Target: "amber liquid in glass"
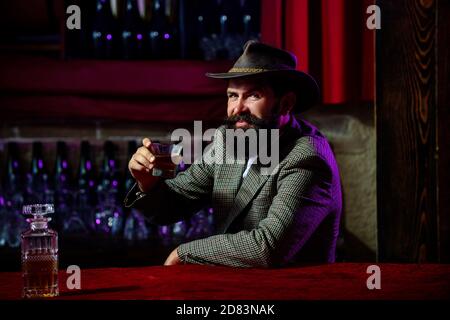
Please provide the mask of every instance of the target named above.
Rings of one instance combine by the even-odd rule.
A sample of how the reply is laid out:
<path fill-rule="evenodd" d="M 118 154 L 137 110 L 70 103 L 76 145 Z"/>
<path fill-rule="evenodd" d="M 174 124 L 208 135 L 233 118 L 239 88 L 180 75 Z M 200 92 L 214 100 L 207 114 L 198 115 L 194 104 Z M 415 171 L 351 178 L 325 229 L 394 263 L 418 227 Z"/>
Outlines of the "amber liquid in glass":
<path fill-rule="evenodd" d="M 29 252 L 23 262 L 23 295 L 25 298 L 48 297 L 58 296 L 58 260 L 56 255 L 39 253 L 34 254 Z"/>
<path fill-rule="evenodd" d="M 155 162 L 155 166 L 152 172 L 153 176 L 160 176 L 167 179 L 174 178 L 176 174 L 176 164 L 173 162 L 172 157 L 170 154 L 156 154 L 155 157 L 156 158 Z"/>
<path fill-rule="evenodd" d="M 155 166 L 152 171 L 152 175 L 162 177 L 168 179 L 174 178 L 177 173 L 177 165 L 182 161 L 182 157 L 181 153 L 182 149 L 181 146 L 172 144 L 163 143 L 159 143 L 155 142 L 151 146 L 153 153 L 155 156 Z"/>

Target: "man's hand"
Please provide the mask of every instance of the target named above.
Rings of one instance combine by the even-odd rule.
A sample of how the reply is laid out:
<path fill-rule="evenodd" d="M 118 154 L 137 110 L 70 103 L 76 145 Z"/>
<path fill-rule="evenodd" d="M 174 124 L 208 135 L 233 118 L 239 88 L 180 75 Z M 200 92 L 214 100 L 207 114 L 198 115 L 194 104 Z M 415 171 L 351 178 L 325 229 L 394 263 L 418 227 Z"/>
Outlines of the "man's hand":
<path fill-rule="evenodd" d="M 182 264 L 182 262 L 179 258 L 177 251 L 177 248 L 175 248 L 170 254 L 166 260 L 164 264 L 165 266 L 169 266 L 173 265 Z"/>
<path fill-rule="evenodd" d="M 143 146 L 137 149 L 136 153 L 132 157 L 129 162 L 128 167 L 132 176 L 135 178 L 141 191 L 144 192 L 148 192 L 155 186 L 159 179 L 159 177 L 152 176 L 151 171 L 155 165 L 155 161 L 156 157 L 152 154 L 151 149 L 151 140 L 145 137 L 142 142 Z"/>

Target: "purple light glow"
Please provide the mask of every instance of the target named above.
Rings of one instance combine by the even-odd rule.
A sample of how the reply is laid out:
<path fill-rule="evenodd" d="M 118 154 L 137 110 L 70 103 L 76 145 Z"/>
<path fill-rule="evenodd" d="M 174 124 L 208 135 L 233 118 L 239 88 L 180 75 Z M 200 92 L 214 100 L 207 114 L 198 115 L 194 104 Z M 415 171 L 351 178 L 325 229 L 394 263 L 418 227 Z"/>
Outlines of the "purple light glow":
<path fill-rule="evenodd" d="M 136 36 L 138 40 L 142 40 L 143 38 L 142 34 L 137 34 L 137 36 Z"/>
<path fill-rule="evenodd" d="M 160 228 L 161 234 L 167 234 L 168 232 L 168 227 L 167 226 L 163 226 Z"/>
<path fill-rule="evenodd" d="M 40 159 L 38 161 L 38 168 L 41 169 L 43 168 L 43 161 L 44 160 Z"/>
<path fill-rule="evenodd" d="M 119 215 L 118 212 L 114 212 L 114 216 L 116 219 Z"/>
<path fill-rule="evenodd" d="M 213 211 L 213 208 L 209 208 L 208 212 L 209 210 L 209 214 L 210 212 L 212 215 Z"/>
<path fill-rule="evenodd" d="M 65 159 L 62 163 L 62 166 L 65 170 L 68 166 L 67 162 Z"/>
<path fill-rule="evenodd" d="M 100 223 L 100 219 L 96 219 L 95 221 L 98 226 Z"/>
<path fill-rule="evenodd" d="M 114 187 L 117 187 L 118 185 L 118 181 L 114 180 L 113 179 L 113 183 L 112 183 Z"/>
<path fill-rule="evenodd" d="M 112 35 L 111 34 L 107 34 L 106 38 L 108 41 L 112 40 Z"/>
<path fill-rule="evenodd" d="M 89 187 L 93 187 L 94 185 L 94 181 L 90 180 L 89 183 Z"/>
<path fill-rule="evenodd" d="M 61 179 L 61 181 L 65 182 L 66 180 L 66 176 L 62 175 L 60 179 Z"/>
<path fill-rule="evenodd" d="M 0 196 L 0 205 L 3 206 L 5 205 L 5 201 L 4 197 Z"/>
<path fill-rule="evenodd" d="M 87 170 L 91 170 L 92 166 L 91 161 L 88 160 L 86 163 L 86 168 Z"/>
<path fill-rule="evenodd" d="M 110 167 L 114 167 L 115 165 L 115 161 L 113 160 L 109 160 L 109 165 Z"/>
<path fill-rule="evenodd" d="M 166 40 L 170 38 L 170 35 L 167 33 L 164 34 L 164 39 L 166 39 Z"/>
<path fill-rule="evenodd" d="M 13 168 L 18 168 L 19 164 L 18 165 L 18 161 L 13 161 Z"/>

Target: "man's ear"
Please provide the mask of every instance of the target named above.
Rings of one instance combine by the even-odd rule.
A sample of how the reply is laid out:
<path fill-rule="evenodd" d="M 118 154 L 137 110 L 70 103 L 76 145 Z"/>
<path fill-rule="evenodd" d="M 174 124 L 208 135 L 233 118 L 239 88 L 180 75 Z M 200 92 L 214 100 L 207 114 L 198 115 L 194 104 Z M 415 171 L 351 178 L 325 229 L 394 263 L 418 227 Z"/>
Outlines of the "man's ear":
<path fill-rule="evenodd" d="M 289 113 L 294 107 L 296 103 L 296 94 L 293 92 L 289 92 L 285 94 L 284 94 L 281 99 L 280 102 L 280 109 L 279 111 L 280 115 L 285 115 Z"/>

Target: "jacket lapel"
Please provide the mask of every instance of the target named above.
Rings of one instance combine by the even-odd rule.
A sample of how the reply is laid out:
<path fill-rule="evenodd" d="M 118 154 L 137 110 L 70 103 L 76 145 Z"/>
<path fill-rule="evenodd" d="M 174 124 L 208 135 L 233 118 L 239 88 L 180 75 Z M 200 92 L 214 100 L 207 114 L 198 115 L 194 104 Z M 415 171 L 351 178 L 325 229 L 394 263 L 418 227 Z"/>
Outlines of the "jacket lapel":
<path fill-rule="evenodd" d="M 216 205 L 215 224 L 216 227 L 219 232 L 223 232 L 223 227 L 234 204 L 235 199 L 241 185 L 242 175 L 245 168 L 245 164 L 224 164 L 219 167 L 218 177 L 215 181 L 215 187 L 216 191 L 213 195 L 213 201 Z"/>
<path fill-rule="evenodd" d="M 235 198 L 232 206 L 224 222 L 220 227 L 221 228 L 220 232 L 225 232 L 234 220 L 246 207 L 249 203 L 254 197 L 260 189 L 266 180 L 268 179 L 269 175 L 261 175 L 259 166 L 255 164 L 251 166 L 247 176 L 243 180 L 242 184 Z"/>

